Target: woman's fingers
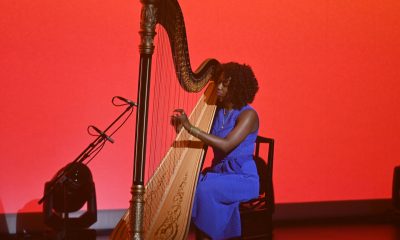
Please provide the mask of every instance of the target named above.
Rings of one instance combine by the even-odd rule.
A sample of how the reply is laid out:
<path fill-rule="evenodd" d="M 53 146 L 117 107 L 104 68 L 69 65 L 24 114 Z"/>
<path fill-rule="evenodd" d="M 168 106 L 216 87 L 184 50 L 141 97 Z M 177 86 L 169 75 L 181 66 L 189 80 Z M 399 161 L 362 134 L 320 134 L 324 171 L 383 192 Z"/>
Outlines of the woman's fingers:
<path fill-rule="evenodd" d="M 178 112 L 179 113 L 184 114 L 184 110 L 182 109 L 175 109 L 174 112 Z"/>
<path fill-rule="evenodd" d="M 179 113 L 181 115 L 185 115 L 186 117 L 186 114 L 184 110 L 182 109 L 175 109 L 174 112 Z"/>

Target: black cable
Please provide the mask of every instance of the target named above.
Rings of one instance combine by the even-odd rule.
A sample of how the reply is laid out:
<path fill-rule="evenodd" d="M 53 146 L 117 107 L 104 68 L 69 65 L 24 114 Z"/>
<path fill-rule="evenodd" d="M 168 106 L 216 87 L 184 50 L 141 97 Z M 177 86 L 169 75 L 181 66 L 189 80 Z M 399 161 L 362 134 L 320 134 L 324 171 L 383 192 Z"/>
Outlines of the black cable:
<path fill-rule="evenodd" d="M 90 157 L 94 152 L 96 154 L 90 158 L 85 165 L 89 164 L 99 153 L 103 148 L 104 147 L 107 140 L 104 138 L 102 138 L 102 142 L 103 141 L 100 145 L 86 153 L 83 157 L 86 158 Z M 127 116 L 126 117 L 118 127 L 109 135 L 108 136 L 110 137 L 114 135 L 127 121 L 129 119 L 133 112 L 133 108 L 132 106 Z M 124 102 L 126 103 L 120 104 L 116 104 L 114 101 L 114 99 L 118 97 L 114 97 L 113 96 L 112 103 L 115 106 L 122 106 L 131 105 L 131 104 Z M 87 129 L 87 131 L 89 135 L 98 137 L 101 135 L 99 134 L 94 134 L 89 130 L 93 128 L 90 126 Z M 106 134 L 108 133 L 104 132 L 105 135 L 108 135 Z M 83 163 L 84 159 L 82 162 Z"/>

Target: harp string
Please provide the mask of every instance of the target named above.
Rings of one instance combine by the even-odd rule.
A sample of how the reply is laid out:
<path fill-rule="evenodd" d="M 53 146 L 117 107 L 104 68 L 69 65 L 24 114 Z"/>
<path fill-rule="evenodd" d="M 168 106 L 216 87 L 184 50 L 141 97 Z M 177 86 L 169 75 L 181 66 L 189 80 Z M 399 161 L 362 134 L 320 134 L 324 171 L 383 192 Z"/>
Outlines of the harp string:
<path fill-rule="evenodd" d="M 169 39 L 165 31 L 162 26 L 157 25 L 157 34 L 155 38 L 155 51 L 153 55 L 153 62 L 150 99 L 149 120 L 150 121 L 147 142 L 146 174 L 145 183 L 151 177 L 160 164 L 160 162 L 174 142 L 176 135 L 174 128 L 170 125 L 170 119 L 174 109 L 179 108 L 185 109 L 186 113 L 190 114 L 203 91 L 196 93 L 189 93 L 182 89 L 177 78 L 172 58 L 172 54 L 169 45 Z M 174 157 L 177 158 L 181 155 L 183 149 L 179 147 L 174 152 Z M 173 166 L 169 165 L 163 166 L 173 171 Z M 197 115 L 193 117 L 197 120 Z"/>
<path fill-rule="evenodd" d="M 177 78 L 174 65 L 172 59 L 172 55 L 167 34 L 162 27 L 157 25 L 157 33 L 155 41 L 156 47 L 153 55 L 152 84 L 151 91 L 149 117 L 151 122 L 149 126 L 148 143 L 147 158 L 146 183 L 153 175 L 158 168 L 163 168 L 172 174 L 166 177 L 165 181 L 161 181 L 161 185 L 156 187 L 160 190 L 149 195 L 146 200 L 147 208 L 146 215 L 151 216 L 157 211 L 160 197 L 167 187 L 173 172 L 176 168 L 176 160 L 161 162 L 169 149 L 173 146 L 176 135 L 174 128 L 170 124 L 170 117 L 174 109 L 179 108 L 183 108 L 189 114 L 197 102 L 201 92 L 195 94 L 184 91 L 180 85 Z M 173 159 L 179 159 L 185 149 L 178 147 L 172 151 Z M 144 229 L 151 225 L 151 218 L 144 218 Z M 184 130 L 185 139 L 188 139 L 188 133 Z"/>

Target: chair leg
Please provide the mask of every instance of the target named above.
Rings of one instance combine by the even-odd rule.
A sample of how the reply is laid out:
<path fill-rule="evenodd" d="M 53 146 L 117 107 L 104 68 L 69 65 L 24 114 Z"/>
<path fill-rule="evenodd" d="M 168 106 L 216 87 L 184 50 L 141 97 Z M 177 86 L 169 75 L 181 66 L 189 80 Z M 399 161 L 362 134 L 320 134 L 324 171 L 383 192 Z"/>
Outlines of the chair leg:
<path fill-rule="evenodd" d="M 196 240 L 211 240 L 210 236 L 209 238 L 208 235 L 203 232 L 196 227 L 195 228 L 195 232 Z"/>
<path fill-rule="evenodd" d="M 272 239 L 273 231 L 273 229 L 272 214 L 267 213 L 266 211 L 256 211 L 243 215 L 242 216 L 242 239 Z"/>

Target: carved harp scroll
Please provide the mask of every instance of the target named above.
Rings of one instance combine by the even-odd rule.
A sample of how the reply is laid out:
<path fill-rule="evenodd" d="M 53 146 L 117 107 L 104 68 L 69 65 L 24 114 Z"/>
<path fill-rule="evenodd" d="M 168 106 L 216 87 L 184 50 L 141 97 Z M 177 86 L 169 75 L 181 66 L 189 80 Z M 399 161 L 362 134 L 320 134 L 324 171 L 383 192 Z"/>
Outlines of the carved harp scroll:
<path fill-rule="evenodd" d="M 141 0 L 142 6 L 141 14 L 140 31 L 141 41 L 139 47 L 140 56 L 139 69 L 138 96 L 138 105 L 136 119 L 136 136 L 134 154 L 134 159 L 133 182 L 131 191 L 132 195 L 129 211 L 117 226 L 111 237 L 113 239 L 125 239 L 121 229 L 125 226 L 129 226 L 129 239 L 148 239 L 153 238 L 157 233 L 157 239 L 180 239 L 176 233 L 167 233 L 173 231 L 170 227 L 157 227 L 154 233 L 148 233 L 144 228 L 148 229 L 148 225 L 155 225 L 146 221 L 142 218 L 152 218 L 145 211 L 148 197 L 146 197 L 148 186 L 144 187 L 144 178 L 146 155 L 146 141 L 149 105 L 150 85 L 151 66 L 154 49 L 154 41 L 156 24 L 160 24 L 166 31 L 168 35 L 176 73 L 177 77 L 182 88 L 188 92 L 198 92 L 202 90 L 212 77 L 220 63 L 214 59 L 208 59 L 204 61 L 196 71 L 192 71 L 190 63 L 186 33 L 182 12 L 177 0 Z M 186 211 L 191 211 L 191 199 Z M 212 90 L 207 90 L 206 94 L 211 95 Z M 165 221 L 171 221 L 171 217 L 163 220 L 165 225 Z M 197 177 L 192 177 L 193 181 L 197 182 Z M 211 123 L 206 124 L 209 131 Z M 163 201 L 168 201 L 166 197 L 162 197 Z M 206 97 L 206 101 L 210 101 L 210 97 Z M 177 195 L 181 186 L 173 186 L 179 189 Z M 174 206 L 171 206 L 171 211 L 174 211 Z M 185 232 L 184 237 L 188 233 L 186 228 Z M 184 176 L 186 182 L 187 175 Z M 184 133 L 181 132 L 178 137 Z"/>

